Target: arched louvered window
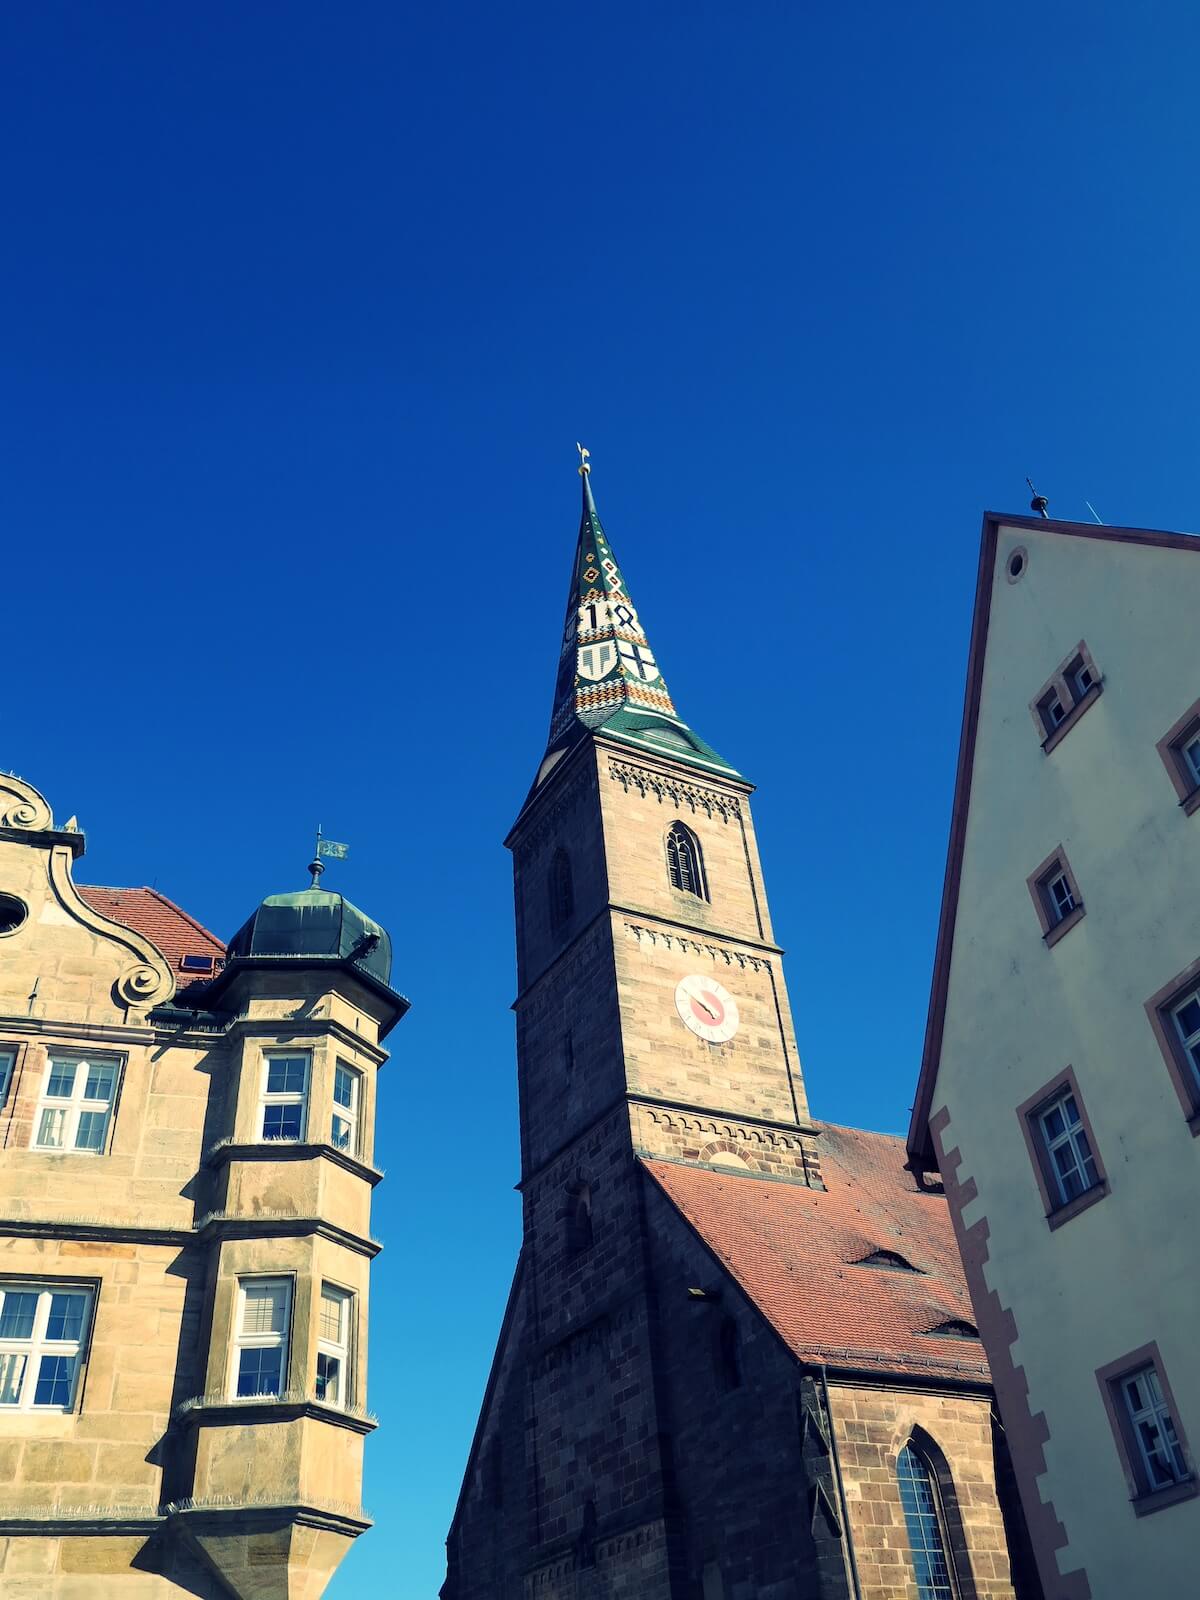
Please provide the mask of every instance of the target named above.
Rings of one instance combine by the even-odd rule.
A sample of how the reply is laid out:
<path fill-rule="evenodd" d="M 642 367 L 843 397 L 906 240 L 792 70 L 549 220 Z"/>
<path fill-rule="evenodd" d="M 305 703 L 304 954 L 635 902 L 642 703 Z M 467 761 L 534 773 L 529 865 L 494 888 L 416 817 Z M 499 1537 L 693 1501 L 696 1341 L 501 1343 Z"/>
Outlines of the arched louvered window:
<path fill-rule="evenodd" d="M 666 841 L 666 849 L 669 880 L 673 887 L 702 899 L 708 899 L 699 840 L 682 822 L 675 822 L 669 830 Z"/>
<path fill-rule="evenodd" d="M 550 909 L 552 924 L 557 931 L 563 928 L 570 920 L 574 911 L 573 881 L 570 859 L 566 851 L 560 847 L 555 852 L 551 862 L 549 881 Z"/>
<path fill-rule="evenodd" d="M 908 1535 L 919 1600 L 958 1600 L 951 1558 L 945 1538 L 944 1519 L 935 1475 L 925 1455 L 910 1441 L 900 1452 L 897 1462 L 897 1475 Z"/>
<path fill-rule="evenodd" d="M 735 1320 L 728 1315 L 720 1320 L 717 1332 L 717 1359 L 719 1375 L 723 1388 L 727 1391 L 735 1390 L 742 1385 L 742 1370 L 739 1332 Z"/>
<path fill-rule="evenodd" d="M 590 1186 L 585 1183 L 577 1183 L 568 1193 L 566 1222 L 567 1226 L 567 1255 L 576 1256 L 591 1248 L 593 1241 L 592 1207 Z"/>

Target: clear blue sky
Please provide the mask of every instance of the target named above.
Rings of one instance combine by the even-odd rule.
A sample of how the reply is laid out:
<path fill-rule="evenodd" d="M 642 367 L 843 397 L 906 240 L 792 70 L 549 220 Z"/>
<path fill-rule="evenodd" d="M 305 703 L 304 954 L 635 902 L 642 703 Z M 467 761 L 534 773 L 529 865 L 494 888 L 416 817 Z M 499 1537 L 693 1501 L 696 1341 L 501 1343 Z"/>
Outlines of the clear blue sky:
<path fill-rule="evenodd" d="M 371 1399 L 384 1425 L 369 1445 L 365 1500 L 378 1518 L 328 1592 L 433 1597 L 443 1572 L 443 1544 L 519 1240 L 511 896 L 503 838 L 542 752 L 578 511 L 574 440 L 592 447 L 596 500 L 682 715 L 760 785 L 756 817 L 815 1112 L 898 1131 L 916 1079 L 943 863 L 981 510 L 1027 508 L 1030 472 L 1057 515 L 1187 529 L 1197 518 L 1198 13 L 1191 5 L 719 5 L 37 4 L 1 15 L 0 460 L 5 685 L 0 756 L 88 829 L 84 881 L 157 885 L 226 937 L 265 893 L 302 885 L 316 821 L 353 850 L 326 878 L 390 926 L 411 1014 L 397 1030 L 383 1088 Z"/>

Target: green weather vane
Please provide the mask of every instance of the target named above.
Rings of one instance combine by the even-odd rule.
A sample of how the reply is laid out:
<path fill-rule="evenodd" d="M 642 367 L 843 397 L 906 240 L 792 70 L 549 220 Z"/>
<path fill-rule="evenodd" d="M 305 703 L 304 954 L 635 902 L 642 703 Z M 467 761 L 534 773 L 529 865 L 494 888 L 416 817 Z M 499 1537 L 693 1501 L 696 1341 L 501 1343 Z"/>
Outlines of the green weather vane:
<path fill-rule="evenodd" d="M 349 848 L 347 844 L 334 841 L 323 837 L 320 823 L 316 831 L 316 844 L 314 857 L 308 868 L 311 875 L 311 888 L 318 888 L 319 878 L 324 871 L 323 858 L 343 860 L 348 857 Z"/>

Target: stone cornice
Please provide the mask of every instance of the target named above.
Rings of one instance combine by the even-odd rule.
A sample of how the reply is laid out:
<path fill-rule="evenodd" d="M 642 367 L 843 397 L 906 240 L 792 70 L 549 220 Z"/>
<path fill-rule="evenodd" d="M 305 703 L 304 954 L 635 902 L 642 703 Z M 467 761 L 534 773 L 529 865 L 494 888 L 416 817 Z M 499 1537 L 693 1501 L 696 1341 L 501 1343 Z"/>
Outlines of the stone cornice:
<path fill-rule="evenodd" d="M 172 1418 L 178 1426 L 218 1425 L 249 1425 L 307 1418 L 319 1420 L 364 1436 L 378 1428 L 377 1419 L 364 1413 L 358 1414 L 323 1403 L 312 1397 L 288 1397 L 284 1396 L 234 1400 L 223 1397 L 199 1397 L 176 1408 Z"/>
<path fill-rule="evenodd" d="M 228 1238 L 266 1238 L 318 1236 L 372 1259 L 384 1248 L 380 1242 L 352 1232 L 324 1218 L 265 1214 L 253 1216 L 210 1212 L 194 1227 L 175 1227 L 115 1220 L 11 1218 L 0 1220 L 0 1237 L 142 1243 L 186 1248 Z"/>
<path fill-rule="evenodd" d="M 202 1157 L 201 1166 L 216 1169 L 232 1161 L 294 1161 L 312 1159 L 325 1159 L 367 1182 L 373 1188 L 385 1177 L 382 1171 L 326 1142 L 300 1142 L 280 1139 L 276 1141 L 223 1141 L 209 1148 Z"/>

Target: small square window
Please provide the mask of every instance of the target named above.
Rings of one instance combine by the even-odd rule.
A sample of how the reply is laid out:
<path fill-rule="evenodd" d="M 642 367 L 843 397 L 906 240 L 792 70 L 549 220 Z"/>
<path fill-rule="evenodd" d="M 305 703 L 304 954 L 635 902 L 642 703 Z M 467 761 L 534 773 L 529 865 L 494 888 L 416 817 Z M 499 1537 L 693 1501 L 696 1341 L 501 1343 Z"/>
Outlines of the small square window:
<path fill-rule="evenodd" d="M 1181 806 L 1188 816 L 1200 806 L 1200 701 L 1196 701 L 1157 743 L 1156 747 L 1164 764 Z"/>
<path fill-rule="evenodd" d="M 1197 1486 L 1177 1411 L 1156 1345 L 1151 1344 L 1096 1372 L 1136 1513 L 1142 1515 L 1196 1494 Z"/>
<path fill-rule="evenodd" d="M 1027 881 L 1045 942 L 1050 947 L 1079 920 L 1084 910 L 1082 898 L 1065 853 L 1061 846 L 1039 866 Z"/>
<path fill-rule="evenodd" d="M 1102 679 L 1085 642 L 1081 641 L 1074 651 L 1064 660 L 1030 703 L 1030 707 L 1044 750 L 1048 754 L 1095 699 L 1102 686 Z"/>

